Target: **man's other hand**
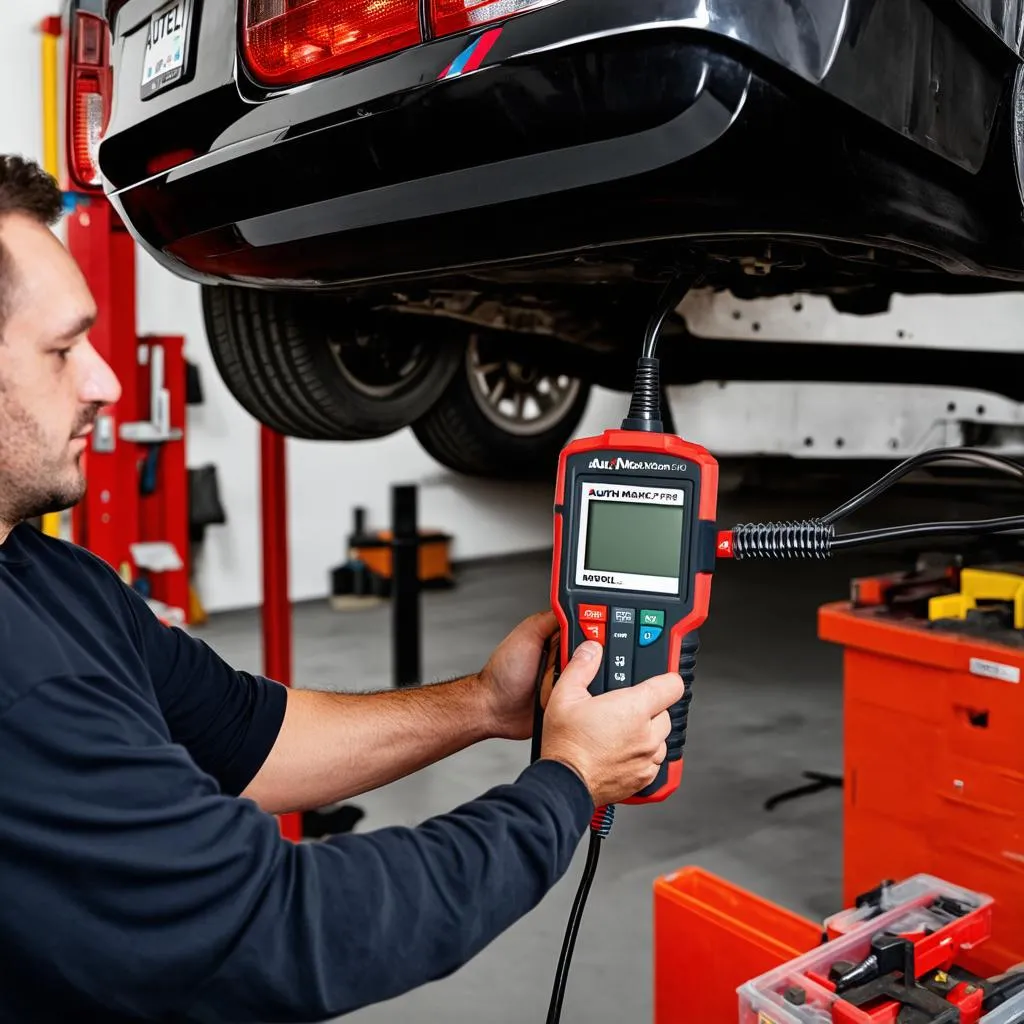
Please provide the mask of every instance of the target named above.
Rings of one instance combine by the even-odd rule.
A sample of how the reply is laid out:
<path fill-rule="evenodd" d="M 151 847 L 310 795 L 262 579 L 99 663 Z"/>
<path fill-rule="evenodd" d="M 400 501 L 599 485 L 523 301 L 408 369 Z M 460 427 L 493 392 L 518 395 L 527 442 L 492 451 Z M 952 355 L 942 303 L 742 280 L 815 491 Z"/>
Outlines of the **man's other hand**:
<path fill-rule="evenodd" d="M 534 714 L 535 687 L 539 663 L 547 640 L 557 629 L 557 619 L 551 611 L 533 615 L 512 631 L 495 651 L 478 677 L 482 701 L 490 722 L 490 731 L 495 737 L 518 740 L 529 738 L 532 734 Z"/>
<path fill-rule="evenodd" d="M 633 686 L 592 696 L 588 689 L 601 662 L 602 647 L 594 642 L 585 642 L 579 647 L 561 675 L 547 705 L 541 758 L 559 761 L 576 771 L 586 785 L 597 807 L 626 800 L 653 782 L 667 756 L 667 742 L 671 728 L 669 709 L 684 696 L 684 683 L 678 672 L 656 676 Z"/>

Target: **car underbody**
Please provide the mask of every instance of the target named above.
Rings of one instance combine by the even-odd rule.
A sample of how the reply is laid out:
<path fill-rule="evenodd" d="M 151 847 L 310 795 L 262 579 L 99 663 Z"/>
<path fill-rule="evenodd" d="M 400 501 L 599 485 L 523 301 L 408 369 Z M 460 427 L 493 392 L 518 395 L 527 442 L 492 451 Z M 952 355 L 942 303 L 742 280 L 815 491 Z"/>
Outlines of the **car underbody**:
<path fill-rule="evenodd" d="M 628 389 L 645 325 L 667 281 L 682 273 L 698 288 L 746 299 L 802 294 L 827 296 L 838 314 L 884 313 L 894 295 L 997 293 L 1024 288 L 1022 9 L 1000 0 L 932 4 L 926 0 L 723 0 L 519 0 L 514 14 L 448 31 L 436 0 L 421 0 L 419 18 L 392 47 L 345 68 L 327 56 L 321 74 L 286 65 L 297 46 L 335 52 L 302 21 L 322 0 L 250 36 L 249 7 L 196 5 L 180 76 L 155 92 L 133 79 L 148 58 L 149 20 L 170 8 L 155 0 L 112 3 L 119 102 L 99 154 L 108 195 L 137 240 L 162 266 L 201 285 L 213 357 L 233 394 L 261 422 L 291 436 L 329 440 L 378 437 L 410 426 L 437 459 L 463 473 L 544 473 L 582 415 L 590 386 Z M 661 351 L 664 381 L 847 381 L 989 388 L 1016 400 L 1024 397 L 1012 354 L 945 351 L 844 346 L 696 337 L 678 313 L 667 322 Z"/>

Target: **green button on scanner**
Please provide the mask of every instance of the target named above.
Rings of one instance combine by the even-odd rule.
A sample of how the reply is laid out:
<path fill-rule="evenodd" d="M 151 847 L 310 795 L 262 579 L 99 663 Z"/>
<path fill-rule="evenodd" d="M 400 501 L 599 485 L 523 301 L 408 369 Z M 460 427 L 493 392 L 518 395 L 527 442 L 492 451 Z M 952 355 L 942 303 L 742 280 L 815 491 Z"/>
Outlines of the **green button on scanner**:
<path fill-rule="evenodd" d="M 641 626 L 649 626 L 664 627 L 665 621 L 665 612 L 662 610 L 641 610 L 639 622 Z"/>

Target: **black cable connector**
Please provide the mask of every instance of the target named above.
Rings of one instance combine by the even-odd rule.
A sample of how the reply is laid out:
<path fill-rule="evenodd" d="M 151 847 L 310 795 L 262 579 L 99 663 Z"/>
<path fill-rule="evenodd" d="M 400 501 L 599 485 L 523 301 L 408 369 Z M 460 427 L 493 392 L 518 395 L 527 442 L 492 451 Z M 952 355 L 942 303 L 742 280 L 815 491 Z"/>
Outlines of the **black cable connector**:
<path fill-rule="evenodd" d="M 622 429 L 657 433 L 663 431 L 661 396 L 660 364 L 657 358 L 644 356 L 639 359 L 631 402 L 626 417 L 622 423 Z"/>
<path fill-rule="evenodd" d="M 661 331 L 667 319 L 683 300 L 690 290 L 703 280 L 703 275 L 691 271 L 678 271 L 666 284 L 660 296 L 654 313 L 648 322 L 636 374 L 630 406 L 621 429 L 659 433 L 665 432 L 662 412 L 662 392 L 659 362 L 655 355 Z"/>
<path fill-rule="evenodd" d="M 824 517 L 790 522 L 744 523 L 720 535 L 719 550 L 728 550 L 734 559 L 828 559 L 836 552 L 888 542 L 929 537 L 975 536 L 1024 532 L 1024 515 L 977 520 L 922 523 L 893 526 L 836 535 L 836 523 L 864 507 L 913 470 L 936 462 L 962 462 L 997 470 L 1024 482 L 1024 467 L 1004 457 L 974 449 L 943 448 L 921 453 L 906 460 L 872 485 Z"/>

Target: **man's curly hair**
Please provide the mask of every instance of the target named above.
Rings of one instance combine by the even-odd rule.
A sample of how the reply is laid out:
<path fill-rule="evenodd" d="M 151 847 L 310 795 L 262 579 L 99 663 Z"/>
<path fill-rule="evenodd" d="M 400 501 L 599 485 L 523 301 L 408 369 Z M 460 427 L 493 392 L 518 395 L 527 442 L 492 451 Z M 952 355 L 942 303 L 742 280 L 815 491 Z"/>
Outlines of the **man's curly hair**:
<path fill-rule="evenodd" d="M 34 218 L 40 223 L 50 227 L 57 223 L 63 212 L 63 196 L 57 181 L 36 163 L 14 155 L 0 155 L 0 223 L 8 215 L 18 213 Z M 12 284 L 13 270 L 11 258 L 0 240 L 0 332 L 9 311 L 8 304 Z"/>

